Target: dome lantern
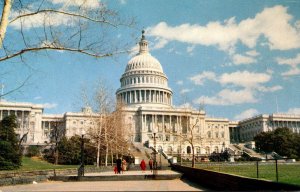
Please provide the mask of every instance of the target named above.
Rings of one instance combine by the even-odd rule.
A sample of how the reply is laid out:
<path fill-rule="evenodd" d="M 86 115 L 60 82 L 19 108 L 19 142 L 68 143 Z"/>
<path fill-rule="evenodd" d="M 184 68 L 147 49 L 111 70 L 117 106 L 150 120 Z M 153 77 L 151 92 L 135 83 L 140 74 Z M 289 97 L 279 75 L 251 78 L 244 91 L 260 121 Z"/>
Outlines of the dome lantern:
<path fill-rule="evenodd" d="M 142 32 L 142 37 L 139 43 L 139 54 L 148 53 L 149 49 L 148 51 L 148 42 L 145 38 L 145 34 L 144 36 L 145 31 L 143 29 Z"/>

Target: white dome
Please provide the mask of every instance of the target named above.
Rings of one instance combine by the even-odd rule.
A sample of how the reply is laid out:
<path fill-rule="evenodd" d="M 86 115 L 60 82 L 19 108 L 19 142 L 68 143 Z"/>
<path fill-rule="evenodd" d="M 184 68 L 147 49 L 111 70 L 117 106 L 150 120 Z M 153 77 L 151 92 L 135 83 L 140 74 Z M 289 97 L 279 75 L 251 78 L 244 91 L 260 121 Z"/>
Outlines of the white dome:
<path fill-rule="evenodd" d="M 130 71 L 137 70 L 148 70 L 155 71 L 163 73 L 163 70 L 161 65 L 159 61 L 148 53 L 139 53 L 139 54 L 132 58 L 128 63 L 125 70 L 125 73 Z"/>

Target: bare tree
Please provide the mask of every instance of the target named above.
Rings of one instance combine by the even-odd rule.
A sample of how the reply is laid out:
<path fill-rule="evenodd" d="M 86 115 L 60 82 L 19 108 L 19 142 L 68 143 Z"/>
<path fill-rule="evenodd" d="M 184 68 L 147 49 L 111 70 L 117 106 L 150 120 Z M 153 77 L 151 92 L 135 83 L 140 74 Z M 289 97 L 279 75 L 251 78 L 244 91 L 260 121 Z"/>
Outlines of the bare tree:
<path fill-rule="evenodd" d="M 185 144 L 183 143 L 187 142 L 191 147 L 192 159 L 192 167 L 195 167 L 195 145 L 199 142 L 199 138 L 201 141 L 201 133 L 199 137 L 199 132 L 201 128 L 201 116 L 202 108 L 201 105 L 198 111 L 193 111 L 195 110 L 186 108 L 185 111 L 186 111 L 185 114 L 186 114 L 182 120 L 182 128 L 179 133 L 172 133 L 179 139 L 180 145 L 180 157 L 181 159 L 182 148 L 181 143 Z M 191 121 L 191 116 L 194 119 L 192 120 Z"/>
<path fill-rule="evenodd" d="M 61 119 L 57 119 L 53 121 L 49 123 L 51 123 L 50 142 L 54 144 L 54 164 L 56 165 L 58 164 L 59 154 L 58 148 L 58 144 L 63 136 L 65 135 L 64 123 Z"/>
<path fill-rule="evenodd" d="M 46 0 L 37 0 L 33 1 L 23 0 L 4 0 L 0 5 L 2 4 L 2 8 L 0 24 L 0 62 L 7 61 L 15 58 L 19 58 L 21 62 L 26 60 L 25 54 L 32 53 L 43 52 L 49 50 L 56 50 L 77 53 L 97 58 L 109 57 L 119 53 L 127 52 L 128 48 L 127 42 L 123 43 L 115 37 L 120 34 L 120 29 L 131 27 L 134 25 L 134 20 L 123 15 L 119 15 L 118 11 L 110 9 L 103 3 L 97 0 L 62 0 L 58 1 Z M 2 94 L 5 95 L 12 92 L 23 84 Z"/>

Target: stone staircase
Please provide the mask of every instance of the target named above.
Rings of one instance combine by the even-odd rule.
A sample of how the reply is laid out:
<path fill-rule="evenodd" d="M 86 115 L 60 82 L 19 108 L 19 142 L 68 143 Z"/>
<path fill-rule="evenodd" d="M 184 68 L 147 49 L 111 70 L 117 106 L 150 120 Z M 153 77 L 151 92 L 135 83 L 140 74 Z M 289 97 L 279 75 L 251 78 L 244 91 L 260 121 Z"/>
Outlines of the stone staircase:
<path fill-rule="evenodd" d="M 154 153 L 155 149 L 153 148 L 149 148 L 143 145 L 142 143 L 134 142 L 131 146 L 131 154 L 136 158 L 140 159 L 140 160 L 144 159 L 147 163 L 150 158 L 154 159 Z M 168 160 L 169 156 L 168 156 L 162 151 L 158 151 L 160 150 L 156 151 L 156 158 L 158 167 L 167 167 L 170 165 Z"/>
<path fill-rule="evenodd" d="M 258 153 L 252 149 L 245 147 L 245 145 L 243 144 L 231 144 L 229 147 L 230 153 L 232 150 L 234 154 L 237 155 L 242 155 L 243 152 L 250 156 L 250 157 L 254 157 L 262 159 L 265 159 L 265 155 L 260 153 Z"/>

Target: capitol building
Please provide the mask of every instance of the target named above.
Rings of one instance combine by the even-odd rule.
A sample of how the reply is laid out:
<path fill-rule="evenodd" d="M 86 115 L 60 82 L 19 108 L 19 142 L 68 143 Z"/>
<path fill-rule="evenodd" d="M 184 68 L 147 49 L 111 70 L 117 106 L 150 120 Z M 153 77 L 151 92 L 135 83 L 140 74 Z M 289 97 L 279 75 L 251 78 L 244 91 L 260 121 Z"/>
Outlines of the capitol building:
<path fill-rule="evenodd" d="M 124 129 L 127 129 L 131 142 L 137 145 L 148 147 L 156 147 L 157 150 L 162 150 L 168 154 L 191 154 L 192 146 L 188 140 L 192 140 L 196 155 L 208 155 L 213 152 L 220 152 L 229 147 L 232 142 L 244 142 L 251 141 L 255 135 L 263 131 L 268 131 L 273 130 L 279 127 L 287 126 L 295 132 L 300 133 L 300 115 L 286 115 L 282 114 L 262 115 L 247 119 L 237 122 L 231 121 L 226 118 L 215 118 L 207 117 L 204 110 L 197 110 L 190 108 L 184 108 L 175 107 L 172 102 L 172 98 L 173 94 L 172 90 L 168 85 L 168 78 L 164 72 L 162 66 L 158 60 L 150 54 L 147 41 L 143 33 L 139 45 L 139 53 L 130 59 L 120 79 L 120 87 L 116 92 L 117 101 L 123 103 L 124 125 Z M 59 124 L 59 128 L 64 130 L 65 135 L 68 137 L 75 135 L 93 128 L 93 124 L 90 117 L 90 109 L 85 108 L 80 112 L 68 112 L 58 115 L 44 114 L 42 105 L 27 103 L 19 103 L 0 101 L 0 119 L 12 113 L 16 115 L 20 126 L 15 129 L 20 138 L 26 133 L 28 133 L 24 141 L 24 145 L 41 145 L 51 142 L 51 129 Z M 154 146 L 154 139 L 156 142 Z"/>

